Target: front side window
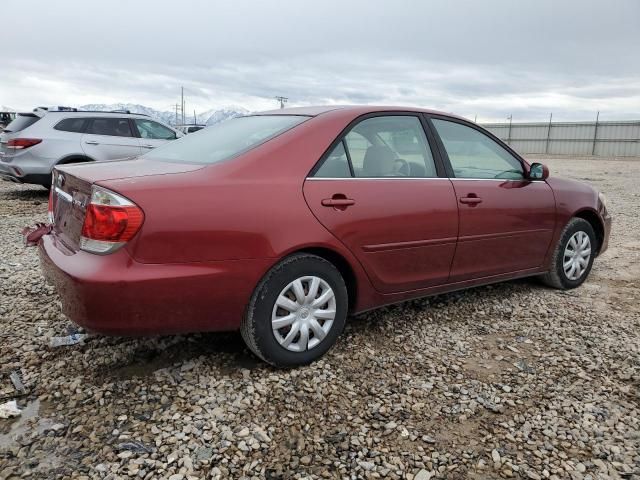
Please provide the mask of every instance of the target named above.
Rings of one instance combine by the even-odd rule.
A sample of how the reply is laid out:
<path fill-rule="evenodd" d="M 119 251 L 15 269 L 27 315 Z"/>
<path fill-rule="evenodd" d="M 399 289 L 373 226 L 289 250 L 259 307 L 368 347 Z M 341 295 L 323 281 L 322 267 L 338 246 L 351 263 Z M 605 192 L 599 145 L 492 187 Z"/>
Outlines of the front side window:
<path fill-rule="evenodd" d="M 133 136 L 128 119 L 118 118 L 93 118 L 86 133 L 100 135 L 126 137 L 133 137 Z"/>
<path fill-rule="evenodd" d="M 518 180 L 523 178 L 523 169 L 520 161 L 491 138 L 475 129 L 459 123 L 437 119 L 432 119 L 433 123 L 444 145 L 456 178 L 493 179 L 511 179 Z"/>
<path fill-rule="evenodd" d="M 226 160 L 245 152 L 275 137 L 307 120 L 309 117 L 297 115 L 258 115 L 234 118 L 207 128 L 196 135 L 189 135 L 173 142 L 169 142 L 143 155 L 147 159 L 161 161 L 210 164 Z"/>
<path fill-rule="evenodd" d="M 356 177 L 437 177 L 435 165 L 422 124 L 418 118 L 413 116 L 381 116 L 366 119 L 357 124 L 346 136 L 345 140 Z"/>
<path fill-rule="evenodd" d="M 176 138 L 175 132 L 168 128 L 154 121 L 143 119 L 134 119 L 135 123 L 141 138 L 159 140 L 171 140 Z"/>
<path fill-rule="evenodd" d="M 68 118 L 61 121 L 55 125 L 54 129 L 60 131 L 68 132 L 77 133 L 83 132 L 86 124 L 86 119 L 82 118 Z"/>

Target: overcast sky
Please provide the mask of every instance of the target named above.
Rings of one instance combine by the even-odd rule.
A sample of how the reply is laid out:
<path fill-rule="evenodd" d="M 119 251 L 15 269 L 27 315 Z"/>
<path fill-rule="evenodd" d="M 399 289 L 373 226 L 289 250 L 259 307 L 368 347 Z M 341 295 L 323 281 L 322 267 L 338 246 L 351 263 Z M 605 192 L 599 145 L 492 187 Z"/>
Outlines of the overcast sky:
<path fill-rule="evenodd" d="M 416 0 L 218 1 L 112 0 L 106 3 L 83 0 L 2 0 L 1 9 L 3 39 L 0 54 L 0 104 L 26 110 L 38 105 L 78 105 L 90 103 L 135 103 L 170 111 L 184 85 L 188 111 L 239 105 L 252 111 L 276 107 L 275 95 L 289 96 L 291 105 L 364 103 L 420 106 L 452 112 L 480 121 L 504 120 L 511 113 L 516 120 L 547 120 L 551 111 L 557 120 L 592 120 L 599 109 L 602 119 L 640 119 L 640 0 L 526 0 L 438 1 Z"/>

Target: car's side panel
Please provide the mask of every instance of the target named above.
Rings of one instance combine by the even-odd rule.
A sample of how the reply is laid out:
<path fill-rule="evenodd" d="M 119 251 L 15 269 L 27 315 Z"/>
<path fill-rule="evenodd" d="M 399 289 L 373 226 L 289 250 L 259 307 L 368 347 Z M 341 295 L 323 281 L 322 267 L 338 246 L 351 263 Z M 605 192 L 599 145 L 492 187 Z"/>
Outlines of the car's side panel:
<path fill-rule="evenodd" d="M 460 229 L 456 253 L 451 272 L 451 282 L 539 267 L 543 265 L 546 254 L 554 234 L 555 222 L 555 200 L 550 187 L 543 181 L 479 180 L 452 179 L 458 200 L 463 202 L 465 198 L 476 198 L 480 203 L 459 203 Z"/>
<path fill-rule="evenodd" d="M 447 282 L 454 253 L 458 228 L 457 207 L 451 183 L 448 179 L 431 178 L 397 179 L 386 178 L 368 179 L 332 179 L 310 178 L 305 182 L 304 191 L 308 205 L 320 222 L 351 250 L 363 265 L 376 289 L 387 293 L 415 289 Z M 323 205 L 324 200 L 340 195 L 352 200 L 354 204 L 343 209 Z"/>
<path fill-rule="evenodd" d="M 582 211 L 589 211 L 596 214 L 603 229 L 606 230 L 610 227 L 610 218 L 603 218 L 604 213 L 599 202 L 597 191 L 583 183 L 573 180 L 550 176 L 546 181 L 552 189 L 554 193 L 556 204 L 556 222 L 557 224 L 551 244 L 556 245 L 559 239 L 563 229 L 572 217 Z M 547 253 L 544 265 L 548 268 L 551 263 L 551 256 L 554 250 L 551 248 Z"/>

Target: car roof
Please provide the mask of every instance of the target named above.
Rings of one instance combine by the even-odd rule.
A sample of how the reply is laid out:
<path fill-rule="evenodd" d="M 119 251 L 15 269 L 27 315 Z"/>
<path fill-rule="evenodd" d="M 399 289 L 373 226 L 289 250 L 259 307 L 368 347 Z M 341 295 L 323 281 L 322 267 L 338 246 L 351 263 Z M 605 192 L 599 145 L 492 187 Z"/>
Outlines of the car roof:
<path fill-rule="evenodd" d="M 319 106 L 295 107 L 257 112 L 250 115 L 287 115 L 318 116 L 333 111 L 340 110 L 341 112 L 354 114 L 356 116 L 363 115 L 368 113 L 383 112 L 387 111 L 392 112 L 409 112 L 426 113 L 440 115 L 457 118 L 464 118 L 454 114 L 435 110 L 415 107 L 399 106 L 354 105 L 327 105 Z"/>

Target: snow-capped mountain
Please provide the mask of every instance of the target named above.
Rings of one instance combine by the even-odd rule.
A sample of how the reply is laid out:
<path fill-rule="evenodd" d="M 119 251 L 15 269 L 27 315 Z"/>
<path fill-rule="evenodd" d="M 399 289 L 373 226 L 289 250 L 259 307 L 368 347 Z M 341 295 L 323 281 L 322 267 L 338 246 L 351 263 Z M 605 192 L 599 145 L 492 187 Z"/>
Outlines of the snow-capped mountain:
<path fill-rule="evenodd" d="M 202 115 L 204 122 L 199 119 L 199 122 L 204 123 L 207 125 L 212 125 L 228 119 L 236 117 L 250 113 L 250 111 L 241 107 L 231 107 L 229 108 L 225 108 L 218 110 L 213 110 L 206 112 Z M 205 116 L 208 116 L 208 118 L 204 119 Z"/>
<path fill-rule="evenodd" d="M 140 104 L 122 103 L 116 104 L 89 104 L 80 106 L 79 109 L 84 110 L 104 111 L 123 110 L 127 110 L 133 113 L 137 113 L 144 114 L 168 124 L 173 125 L 176 123 L 176 116 L 175 111 L 160 111 Z M 196 114 L 197 123 L 211 125 L 230 118 L 249 113 L 249 111 L 241 107 L 229 107 L 225 108 L 208 110 L 200 114 Z M 185 115 L 185 123 L 193 123 L 193 115 Z M 178 118 L 179 124 L 182 118 Z"/>
<path fill-rule="evenodd" d="M 7 112 L 15 112 L 16 110 L 12 108 L 5 105 L 0 105 L 0 111 Z"/>

